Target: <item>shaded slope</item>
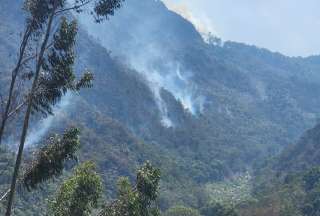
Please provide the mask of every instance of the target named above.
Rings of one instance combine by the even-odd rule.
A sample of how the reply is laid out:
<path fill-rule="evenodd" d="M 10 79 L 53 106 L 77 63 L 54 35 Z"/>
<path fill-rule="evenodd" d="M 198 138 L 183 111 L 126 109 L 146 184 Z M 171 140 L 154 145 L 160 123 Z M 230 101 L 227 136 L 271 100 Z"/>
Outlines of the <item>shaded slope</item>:
<path fill-rule="evenodd" d="M 81 26 L 77 46 L 77 69 L 81 70 L 87 67 L 95 73 L 94 87 L 90 90 L 82 92 L 72 103 L 72 108 L 58 121 L 51 126 L 55 130 L 62 130 L 66 124 L 81 124 L 83 131 L 82 159 L 96 159 L 109 191 L 118 175 L 126 175 L 132 173 L 136 165 L 147 159 L 152 160 L 161 167 L 164 174 L 164 184 L 172 190 L 180 190 L 179 186 L 183 187 L 218 180 L 244 170 L 257 160 L 261 160 L 268 156 L 277 154 L 283 147 L 297 138 L 307 128 L 311 126 L 319 115 L 318 109 L 320 102 L 317 98 L 320 80 L 316 74 L 320 64 L 316 57 L 304 59 L 291 58 L 259 48 L 231 42 L 226 43 L 222 46 L 214 46 L 203 42 L 200 36 L 189 22 L 166 8 L 161 2 L 150 0 L 133 0 L 128 2 L 125 8 L 96 33 L 104 38 L 96 40 L 90 29 Z M 11 1 L 7 0 L 1 6 L 7 10 L 0 10 L 0 17 L 7 21 L 6 26 L 14 32 L 15 38 L 7 37 L 8 31 L 1 31 L 0 39 L 4 42 L 0 44 L 1 55 L 6 55 L 16 49 L 18 34 L 22 19 L 13 19 L 9 14 L 20 14 L 19 3 L 10 5 Z M 175 127 L 166 127 L 161 123 L 162 114 L 152 88 L 153 83 L 149 79 L 153 70 L 159 71 L 160 77 L 173 76 L 174 84 L 179 74 L 177 68 L 186 82 L 178 82 L 180 88 L 172 89 L 167 86 L 160 88 L 159 94 L 166 106 L 169 118 L 175 123 Z M 196 99 L 200 96 L 204 97 L 203 109 L 193 114 L 184 105 L 175 93 L 180 89 L 185 90 L 188 86 L 192 86 L 192 99 Z M 183 194 L 170 194 L 167 189 L 164 203 L 171 204 L 169 198 L 175 195 L 179 199 L 183 199 Z M 8 57 L 1 58 L 0 65 L 7 67 Z"/>

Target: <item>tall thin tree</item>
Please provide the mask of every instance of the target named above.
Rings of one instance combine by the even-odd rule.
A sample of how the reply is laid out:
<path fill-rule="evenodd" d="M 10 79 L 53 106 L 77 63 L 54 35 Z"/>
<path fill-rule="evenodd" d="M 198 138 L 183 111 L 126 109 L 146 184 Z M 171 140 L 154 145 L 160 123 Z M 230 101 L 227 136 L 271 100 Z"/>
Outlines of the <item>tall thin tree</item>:
<path fill-rule="evenodd" d="M 25 59 L 27 47 L 33 34 L 35 34 L 41 29 L 45 22 L 47 17 L 47 13 L 43 6 L 44 6 L 41 1 L 25 1 L 24 9 L 28 12 L 28 16 L 26 19 L 26 28 L 23 35 L 19 50 L 17 63 L 11 73 L 11 80 L 9 89 L 8 93 L 8 97 L 5 103 L 4 111 L 2 117 L 0 128 L 0 145 L 1 145 L 4 132 L 6 124 L 10 115 L 10 110 L 12 103 L 16 82 L 20 71 L 22 66 L 26 61 L 30 59 L 30 58 Z"/>
<path fill-rule="evenodd" d="M 31 41 L 31 37 L 37 37 L 41 39 L 42 34 L 40 32 L 44 29 L 42 28 L 48 24 L 49 12 L 53 8 L 48 8 L 49 4 L 53 5 L 52 3 L 58 0 L 25 0 L 23 9 L 27 12 L 28 16 L 26 19 L 26 28 L 23 35 L 19 50 L 17 63 L 11 73 L 11 79 L 7 99 L 2 101 L 4 104 L 4 109 L 1 117 L 0 124 L 0 146 L 2 143 L 4 134 L 7 123 L 10 117 L 11 117 L 27 105 L 27 100 L 26 100 L 16 106 L 18 107 L 12 107 L 12 101 L 13 101 L 17 78 L 18 78 L 22 68 L 28 61 L 36 57 L 39 53 L 29 56 L 25 56 L 29 45 L 32 46 Z M 90 6 L 94 8 L 90 13 L 93 15 L 96 22 L 101 22 L 109 16 L 114 14 L 115 9 L 120 8 L 121 4 L 124 0 L 73 0 L 72 4 L 67 4 L 65 0 L 59 0 L 61 3 L 59 6 L 60 10 L 57 9 L 54 16 L 57 16 L 64 13 L 72 10 L 79 13 L 83 11 L 86 6 Z"/>
<path fill-rule="evenodd" d="M 41 5 L 40 13 L 45 17 L 44 25 L 45 30 L 42 36 L 41 48 L 38 54 L 37 52 L 36 67 L 34 73 L 31 89 L 28 95 L 26 105 L 27 106 L 23 124 L 22 132 L 11 184 L 6 211 L 6 216 L 10 216 L 12 208 L 16 185 L 17 180 L 22 159 L 23 152 L 28 130 L 30 117 L 33 111 L 40 111 L 51 114 L 51 107 L 57 103 L 68 90 L 77 90 L 83 87 L 87 87 L 91 85 L 92 73 L 85 73 L 83 77 L 76 83 L 75 76 L 73 71 L 74 57 L 73 49 L 75 41 L 75 36 L 77 31 L 75 21 L 69 24 L 66 18 L 62 18 L 63 13 L 73 10 L 80 13 L 85 5 L 93 6 L 92 14 L 93 14 L 96 22 L 101 22 L 105 19 L 114 14 L 115 10 L 121 7 L 123 0 L 75 0 L 74 5 L 69 6 L 65 0 L 27 0 L 27 4 L 32 9 L 34 5 Z M 53 24 L 56 18 L 62 19 L 60 29 L 57 34 L 52 35 L 53 31 Z M 46 52 L 49 41 L 52 37 L 53 43 L 53 48 Z"/>

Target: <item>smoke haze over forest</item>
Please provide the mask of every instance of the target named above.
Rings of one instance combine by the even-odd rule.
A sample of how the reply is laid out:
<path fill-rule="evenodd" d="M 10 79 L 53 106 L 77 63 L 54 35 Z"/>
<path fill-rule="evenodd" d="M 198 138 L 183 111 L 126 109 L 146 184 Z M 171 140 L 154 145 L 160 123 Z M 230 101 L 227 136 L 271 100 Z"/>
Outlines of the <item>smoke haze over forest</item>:
<path fill-rule="evenodd" d="M 292 56 L 302 56 L 315 55 L 320 53 L 320 42 L 319 38 L 320 30 L 320 15 L 318 11 L 320 7 L 320 1 L 316 0 L 309 0 L 305 1 L 297 0 L 200 0 L 164 0 L 165 3 L 172 9 L 183 15 L 195 24 L 202 30 L 208 30 L 225 40 L 229 40 L 247 43 L 270 49 L 276 51 Z"/>

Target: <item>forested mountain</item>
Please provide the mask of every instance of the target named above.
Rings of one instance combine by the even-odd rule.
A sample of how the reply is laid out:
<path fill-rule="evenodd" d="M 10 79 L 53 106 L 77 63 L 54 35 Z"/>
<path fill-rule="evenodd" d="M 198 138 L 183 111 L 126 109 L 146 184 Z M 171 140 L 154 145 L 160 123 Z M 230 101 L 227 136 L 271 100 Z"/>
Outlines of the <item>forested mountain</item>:
<path fill-rule="evenodd" d="M 115 196 L 115 180 L 120 176 L 135 177 L 135 169 L 148 159 L 161 169 L 162 177 L 159 203 L 161 208 L 165 210 L 177 204 L 181 204 L 196 208 L 203 206 L 212 195 L 209 189 L 218 181 L 229 181 L 257 167 L 265 166 L 275 172 L 303 171 L 303 169 L 319 165 L 317 146 L 319 135 L 319 126 L 309 130 L 297 144 L 293 145 L 305 131 L 313 127 L 320 115 L 320 101 L 318 97 L 320 90 L 320 56 L 303 57 L 289 57 L 257 47 L 235 42 L 227 42 L 216 44 L 206 42 L 191 23 L 179 15 L 167 9 L 162 1 L 148 0 L 127 0 L 116 15 L 103 24 L 91 24 L 89 16 L 79 16 L 79 33 L 77 37 L 76 66 L 78 72 L 88 67 L 95 75 L 93 87 L 78 94 L 68 94 L 57 107 L 56 116 L 45 119 L 38 115 L 33 118 L 28 148 L 37 148 L 50 133 L 63 131 L 66 125 L 79 125 L 82 132 L 80 160 L 92 160 L 96 162 L 99 172 L 102 176 L 107 198 Z M 18 0 L 2 0 L 0 7 L 0 90 L 5 94 L 10 76 L 9 71 L 16 59 L 21 30 L 24 28 L 24 15 L 21 10 L 22 2 Z M 3 154 L 0 165 L 10 158 L 10 153 L 18 139 L 20 122 L 10 124 L 5 141 L 9 148 Z M 28 207 L 28 202 L 39 203 L 38 193 L 31 198 L 22 197 L 19 215 L 32 215 L 33 207 Z M 10 171 L 1 176 L 1 188 L 6 188 L 10 177 Z M 279 163 L 264 161 L 274 155 Z M 79 15 L 69 13 L 70 17 Z M 40 209 L 45 207 L 38 205 Z"/>

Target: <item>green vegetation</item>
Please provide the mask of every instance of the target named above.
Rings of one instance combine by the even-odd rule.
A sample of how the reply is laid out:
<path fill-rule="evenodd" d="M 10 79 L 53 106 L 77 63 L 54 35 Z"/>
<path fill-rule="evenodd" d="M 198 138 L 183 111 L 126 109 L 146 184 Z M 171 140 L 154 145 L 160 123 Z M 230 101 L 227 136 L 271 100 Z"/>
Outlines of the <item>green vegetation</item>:
<path fill-rule="evenodd" d="M 233 42 L 222 43 L 220 39 L 210 35 L 206 44 L 190 23 L 165 8 L 161 1 L 145 0 L 130 0 L 117 19 L 107 25 L 99 25 L 99 30 L 107 29 L 102 42 L 87 34 L 88 30 L 74 21 L 66 1 L 60 1 L 58 6 L 47 0 L 27 0 L 22 14 L 20 0 L 2 0 L 0 14 L 0 118 L 2 123 L 0 133 L 0 191 L 3 198 L 0 202 L 0 214 L 5 214 L 9 191 L 13 172 L 17 185 L 13 214 L 18 216 L 45 215 L 166 216 L 318 216 L 320 207 L 319 158 L 320 125 L 308 130 L 297 143 L 292 144 L 306 129 L 312 127 L 319 116 L 320 101 L 316 99 L 320 90 L 320 61 L 318 56 L 307 58 L 290 58 L 255 47 Z M 179 65 L 177 70 L 173 66 L 174 76 L 193 77 L 188 83 L 194 91 L 192 97 L 203 96 L 204 101 L 202 111 L 193 116 L 169 90 L 161 89 L 159 93 L 175 127 L 164 127 L 161 123 L 162 115 L 152 90 L 145 77 L 133 70 L 119 54 L 130 53 L 144 60 L 150 48 L 153 52 L 163 50 L 159 58 L 149 61 L 147 70 L 162 70 L 164 76 L 172 76 L 169 65 Z M 110 18 L 122 4 L 123 0 L 113 1 L 103 0 L 87 5 L 85 0 L 76 1 L 72 12 L 94 15 L 93 19 L 98 23 Z M 75 92 L 68 101 L 69 106 L 56 114 L 49 126 L 41 124 L 43 118 L 54 113 L 55 107 L 68 91 Z M 24 148 L 25 139 L 33 135 L 34 129 L 44 129 L 48 127 L 48 133 L 30 148 Z M 47 42 L 45 33 L 49 26 L 50 14 L 54 16 L 54 29 L 48 31 Z M 15 159 L 15 143 L 21 144 L 17 164 Z M 79 89 L 91 87 L 89 91 L 78 93 Z M 56 6 L 57 17 L 51 6 Z M 18 30 L 26 31 L 19 36 Z M 79 129 L 72 127 L 66 130 L 71 125 L 76 125 Z M 83 9 L 79 4 L 89 6 Z M 78 161 L 80 166 L 73 168 Z M 94 71 L 94 76 L 87 69 Z"/>
<path fill-rule="evenodd" d="M 152 167 L 150 163 L 147 162 L 138 170 L 137 175 L 136 186 L 132 187 L 128 178 L 120 178 L 118 182 L 118 198 L 110 204 L 105 207 L 100 214 L 102 216 L 121 216 L 125 215 L 132 216 L 159 216 L 160 212 L 156 205 L 156 200 L 158 196 L 158 192 L 160 177 L 160 170 Z"/>
<path fill-rule="evenodd" d="M 201 208 L 200 211 L 189 207 L 180 206 L 176 206 L 169 209 L 162 215 L 166 216 L 238 216 L 238 215 L 233 208 L 223 204 L 217 203 L 210 203 Z"/>
<path fill-rule="evenodd" d="M 178 206 L 171 208 L 169 210 L 168 209 L 164 215 L 165 216 L 200 216 L 200 215 L 199 211 L 195 210 L 196 209 L 189 208 L 182 206 Z"/>
<path fill-rule="evenodd" d="M 20 47 L 18 60 L 11 74 L 10 86 L 8 92 L 8 99 L 0 102 L 5 108 L 2 117 L 0 128 L 0 145 L 2 140 L 7 122 L 10 116 L 12 101 L 20 95 L 24 95 L 22 89 L 17 88 L 16 83 L 21 69 L 28 68 L 29 71 L 25 74 L 26 79 L 21 78 L 21 81 L 30 81 L 24 101 L 12 110 L 17 110 L 21 107 L 25 106 L 24 115 L 16 161 L 8 194 L 7 206 L 5 216 L 11 215 L 21 164 L 23 159 L 23 154 L 30 122 L 31 114 L 38 112 L 45 114 L 53 114 L 52 107 L 57 104 L 66 93 L 71 90 L 77 91 L 82 88 L 91 87 L 91 82 L 94 76 L 87 71 L 80 80 L 76 82 L 76 76 L 73 68 L 75 61 L 74 49 L 77 31 L 77 26 L 76 21 L 69 22 L 65 16 L 69 12 L 73 11 L 80 13 L 85 5 L 93 4 L 92 14 L 97 22 L 101 22 L 114 14 L 115 9 L 120 8 L 122 0 L 111 1 L 97 0 L 85 0 L 77 1 L 70 7 L 65 0 L 55 0 L 51 1 L 41 0 L 24 0 L 24 8 L 27 15 L 25 22 L 25 32 L 22 38 Z M 31 173 L 31 178 L 24 182 L 27 187 L 35 187 L 35 182 L 39 179 L 33 180 L 35 173 Z M 34 59 L 35 66 L 31 69 L 31 62 L 28 66 L 28 61 Z M 28 48 L 32 56 L 24 59 Z M 58 30 L 53 29 L 55 22 L 60 23 Z M 49 177 L 47 176 L 39 180 L 42 181 Z M 43 173 L 37 173 L 36 178 Z"/>
<path fill-rule="evenodd" d="M 79 135 L 80 131 L 76 128 L 71 128 L 66 131 L 62 137 L 58 135 L 53 136 L 48 139 L 48 143 L 39 150 L 35 159 L 31 163 L 27 169 L 23 177 L 23 186 L 27 188 L 28 190 L 32 189 L 36 189 L 37 185 L 55 177 L 57 177 L 61 175 L 66 163 L 72 160 L 77 160 L 76 152 L 78 151 L 80 146 Z"/>
<path fill-rule="evenodd" d="M 100 198 L 102 190 L 102 184 L 101 179 L 96 172 L 94 163 L 90 162 L 85 162 L 75 169 L 73 176 L 68 179 L 63 183 L 58 192 L 55 199 L 51 201 L 50 206 L 49 215 L 56 216 L 68 216 L 73 215 L 86 216 L 91 214 L 92 209 L 97 207 L 99 198 Z"/>
<path fill-rule="evenodd" d="M 241 175 L 233 177 L 232 179 L 223 181 L 224 182 L 219 182 L 211 183 L 206 185 L 206 190 L 210 196 L 210 200 L 217 203 L 222 203 L 234 206 L 240 205 L 244 202 L 246 202 L 251 199 L 253 199 L 252 194 L 252 176 L 248 172 Z"/>
<path fill-rule="evenodd" d="M 238 216 L 238 215 L 233 208 L 234 207 L 229 207 L 227 204 L 225 205 L 218 203 L 212 203 L 207 205 L 201 209 L 201 214 L 204 216 L 210 216 L 214 215 L 219 216 Z"/>

